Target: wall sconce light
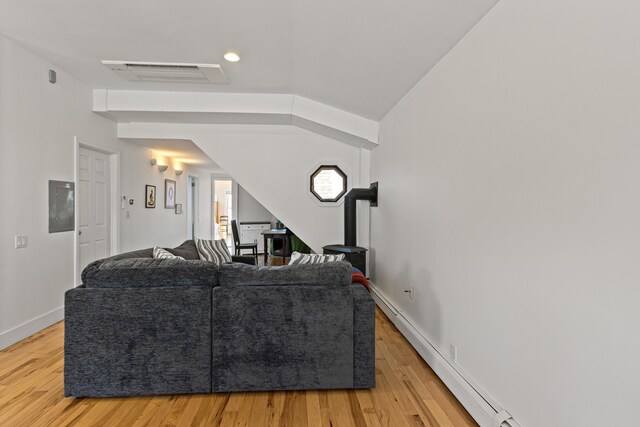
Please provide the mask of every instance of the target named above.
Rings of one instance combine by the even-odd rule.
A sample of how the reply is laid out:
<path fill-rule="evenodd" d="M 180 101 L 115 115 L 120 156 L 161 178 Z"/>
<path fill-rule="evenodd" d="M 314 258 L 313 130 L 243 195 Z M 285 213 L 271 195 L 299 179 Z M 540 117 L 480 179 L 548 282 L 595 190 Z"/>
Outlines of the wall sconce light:
<path fill-rule="evenodd" d="M 151 165 L 153 166 L 157 166 L 159 171 L 162 173 L 166 171 L 168 169 L 168 165 L 164 165 L 158 164 L 158 160 L 154 158 L 150 160 Z"/>
<path fill-rule="evenodd" d="M 183 174 L 184 170 L 182 170 L 178 169 L 180 170 L 175 170 L 176 177 L 177 176 L 179 176 Z"/>

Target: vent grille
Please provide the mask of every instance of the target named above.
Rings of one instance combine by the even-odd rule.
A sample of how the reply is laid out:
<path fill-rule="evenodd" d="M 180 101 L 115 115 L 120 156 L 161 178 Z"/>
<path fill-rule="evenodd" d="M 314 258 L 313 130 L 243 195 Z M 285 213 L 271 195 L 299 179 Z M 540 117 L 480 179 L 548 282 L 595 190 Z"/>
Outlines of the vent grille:
<path fill-rule="evenodd" d="M 166 69 L 170 70 L 175 69 L 186 69 L 197 70 L 200 68 L 196 65 L 181 65 L 159 64 L 152 64 L 146 63 L 148 64 L 132 63 L 127 63 L 123 64 L 128 68 L 133 69 L 139 68 L 144 69 Z"/>
<path fill-rule="evenodd" d="M 102 61 L 102 63 L 125 79 L 132 81 L 162 82 L 179 83 L 209 83 L 224 84 L 228 83 L 226 76 L 219 64 L 195 64 L 173 63 L 150 63 L 126 61 Z"/>

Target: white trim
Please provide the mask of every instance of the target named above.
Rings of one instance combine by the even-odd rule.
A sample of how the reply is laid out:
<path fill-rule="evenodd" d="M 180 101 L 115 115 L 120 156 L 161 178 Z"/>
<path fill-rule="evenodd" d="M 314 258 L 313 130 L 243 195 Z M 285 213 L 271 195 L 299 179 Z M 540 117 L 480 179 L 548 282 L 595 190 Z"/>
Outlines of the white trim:
<path fill-rule="evenodd" d="M 64 307 L 60 307 L 17 326 L 7 331 L 0 333 L 0 351 L 32 335 L 53 324 L 63 320 L 64 316 Z"/>
<path fill-rule="evenodd" d="M 481 388 L 474 384 L 464 373 L 457 369 L 445 358 L 440 350 L 425 337 L 419 331 L 384 294 L 375 284 L 371 283 L 372 295 L 376 303 L 414 348 L 433 370 L 465 408 L 479 425 L 483 427 L 500 427 L 504 426 L 517 427 L 519 426 L 504 409 L 500 407 Z"/>
<path fill-rule="evenodd" d="M 121 215 L 120 214 L 120 164 L 120 157 L 118 153 L 109 153 L 110 181 L 110 190 L 111 194 L 110 207 L 110 255 L 112 256 L 120 253 L 119 228 Z"/>
<path fill-rule="evenodd" d="M 239 223 L 239 183 L 232 178 L 230 178 L 232 182 L 232 217 L 229 221 L 229 226 L 231 226 L 231 221 L 234 220 Z M 235 240 L 232 233 L 232 246 L 233 252 L 235 255 Z"/>

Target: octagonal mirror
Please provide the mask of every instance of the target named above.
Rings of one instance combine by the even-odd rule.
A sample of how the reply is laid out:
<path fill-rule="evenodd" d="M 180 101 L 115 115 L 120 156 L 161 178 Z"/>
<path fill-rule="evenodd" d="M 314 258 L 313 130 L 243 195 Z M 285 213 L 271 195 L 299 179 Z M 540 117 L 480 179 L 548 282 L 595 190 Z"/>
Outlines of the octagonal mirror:
<path fill-rule="evenodd" d="M 346 193 L 347 187 L 347 176 L 337 165 L 322 165 L 310 176 L 310 192 L 319 200 L 323 202 L 336 202 Z"/>

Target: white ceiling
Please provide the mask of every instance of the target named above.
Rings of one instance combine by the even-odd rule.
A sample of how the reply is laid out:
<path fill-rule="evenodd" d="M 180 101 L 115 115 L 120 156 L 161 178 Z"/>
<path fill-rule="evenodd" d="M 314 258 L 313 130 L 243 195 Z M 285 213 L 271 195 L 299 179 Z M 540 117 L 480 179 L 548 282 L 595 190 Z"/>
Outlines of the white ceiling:
<path fill-rule="evenodd" d="M 287 93 L 304 96 L 378 121 L 498 0 L 238 0 L 113 0 L 107 1 L 85 0 L 0 0 L 0 33 L 12 38 L 95 88 L 120 89 Z M 101 59 L 178 62 L 221 63 L 231 82 L 227 85 L 195 85 L 166 83 L 132 82 L 124 80 L 99 63 Z M 242 60 L 234 64 L 225 62 L 221 56 L 230 48 L 240 53 Z"/>
<path fill-rule="evenodd" d="M 219 166 L 194 143 L 190 140 L 176 139 L 153 139 L 137 138 L 135 139 L 126 139 L 127 141 L 139 146 L 151 149 L 158 155 L 186 165 L 192 165 L 208 169 L 219 169 Z"/>

